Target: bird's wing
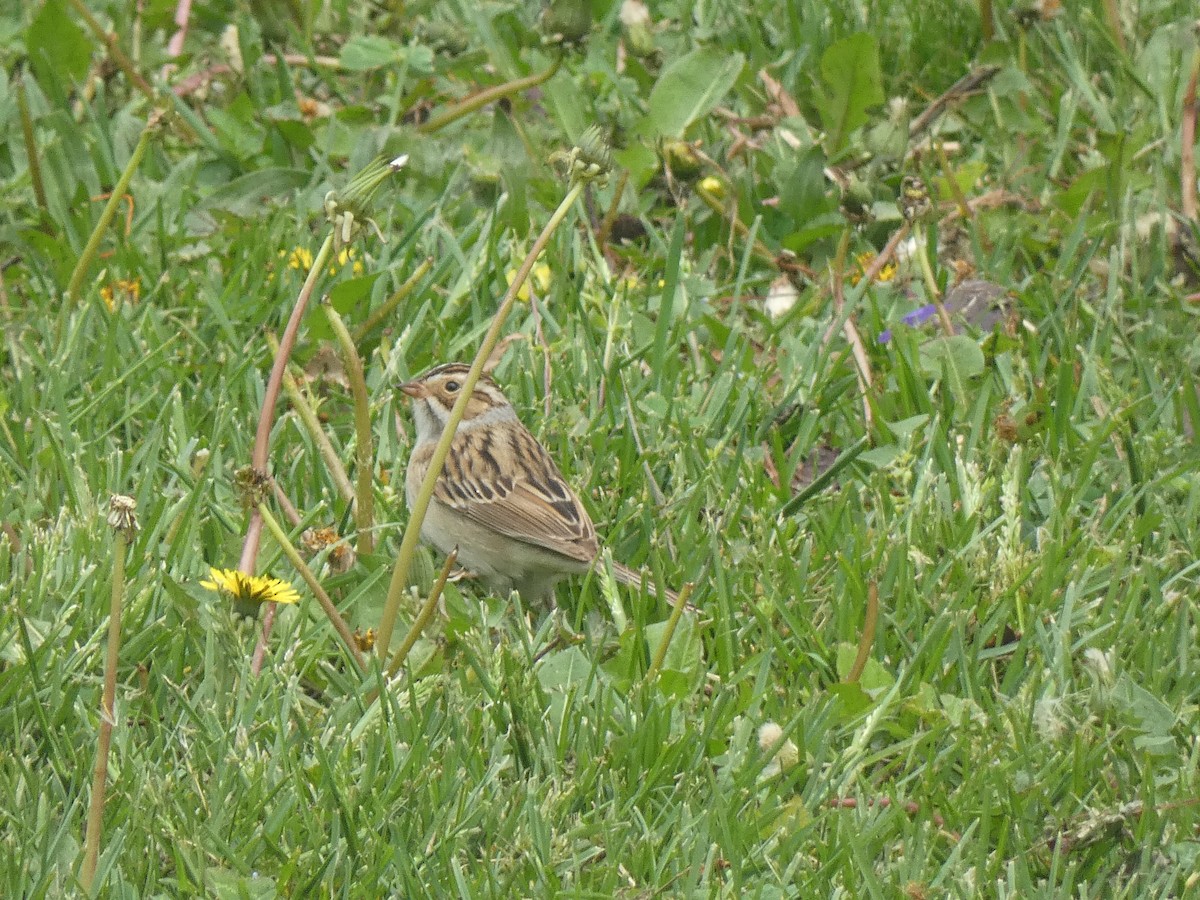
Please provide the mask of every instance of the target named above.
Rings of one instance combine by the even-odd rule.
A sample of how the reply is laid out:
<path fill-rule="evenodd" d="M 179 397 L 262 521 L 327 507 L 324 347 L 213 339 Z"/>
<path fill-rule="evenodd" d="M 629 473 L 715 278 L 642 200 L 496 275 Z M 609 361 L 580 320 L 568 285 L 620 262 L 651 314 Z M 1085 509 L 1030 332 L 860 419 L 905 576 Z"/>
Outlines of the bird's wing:
<path fill-rule="evenodd" d="M 507 422 L 505 428 L 474 428 L 456 435 L 443 471 L 435 487 L 436 499 L 460 514 L 499 533 L 585 563 L 591 563 L 599 552 L 596 534 L 590 517 L 544 448 L 523 425 Z"/>

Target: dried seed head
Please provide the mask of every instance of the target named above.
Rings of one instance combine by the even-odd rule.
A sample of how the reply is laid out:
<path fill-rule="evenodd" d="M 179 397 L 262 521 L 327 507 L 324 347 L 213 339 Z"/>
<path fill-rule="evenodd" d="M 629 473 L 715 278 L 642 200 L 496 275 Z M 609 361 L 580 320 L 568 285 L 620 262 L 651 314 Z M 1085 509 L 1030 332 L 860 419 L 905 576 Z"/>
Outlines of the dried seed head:
<path fill-rule="evenodd" d="M 249 509 L 255 508 L 264 500 L 270 485 L 270 479 L 266 472 L 250 466 L 245 466 L 237 471 L 235 478 L 235 489 L 244 508 Z"/>
<path fill-rule="evenodd" d="M 905 219 L 911 222 L 928 214 L 933 208 L 929 192 L 924 182 L 918 177 L 910 175 L 902 179 L 899 201 L 900 210 Z"/>
<path fill-rule="evenodd" d="M 380 239 L 384 238 L 378 227 L 370 217 L 372 199 L 387 178 L 397 173 L 407 164 L 408 155 L 401 155 L 386 163 L 381 157 L 375 159 L 356 174 L 341 192 L 331 190 L 325 195 L 324 206 L 327 218 L 334 227 L 334 250 L 339 251 L 356 239 L 366 225 L 370 225 Z"/>
<path fill-rule="evenodd" d="M 140 528 L 136 515 L 136 501 L 131 497 L 114 493 L 110 498 L 107 520 L 108 524 L 121 535 L 128 542 L 132 540 Z"/>
<path fill-rule="evenodd" d="M 601 186 L 606 183 L 611 167 L 611 154 L 607 143 L 599 127 L 592 124 L 581 136 L 577 145 L 569 151 L 556 151 L 550 158 L 550 162 L 561 170 L 569 179 L 572 184 L 579 182 L 594 182 Z"/>

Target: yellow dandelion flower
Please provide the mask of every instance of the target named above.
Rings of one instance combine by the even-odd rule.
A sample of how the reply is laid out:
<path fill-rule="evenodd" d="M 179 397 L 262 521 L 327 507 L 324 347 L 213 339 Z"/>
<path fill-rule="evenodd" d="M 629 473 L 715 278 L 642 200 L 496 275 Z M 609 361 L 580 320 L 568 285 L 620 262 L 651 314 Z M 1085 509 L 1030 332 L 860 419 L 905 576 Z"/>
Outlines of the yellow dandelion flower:
<path fill-rule="evenodd" d="M 354 247 L 344 246 L 338 251 L 335 263 L 330 265 L 329 272 L 330 275 L 335 275 L 337 271 L 352 262 L 352 274 L 357 277 L 362 275 L 365 270 L 362 261 L 356 258 L 356 253 Z"/>
<path fill-rule="evenodd" d="M 532 282 L 540 295 L 544 295 L 549 289 L 551 282 L 552 271 L 549 265 L 544 263 L 536 263 L 532 269 L 529 277 L 522 285 L 518 291 L 517 296 L 519 300 L 527 303 L 530 299 L 530 282 Z M 516 269 L 510 269 L 505 274 L 507 284 L 511 286 L 516 276 Z"/>
<path fill-rule="evenodd" d="M 305 271 L 306 272 L 311 268 L 313 261 L 313 256 L 310 250 L 305 247 L 295 247 L 291 251 L 279 250 L 279 256 L 286 259 L 288 268 Z"/>
<path fill-rule="evenodd" d="M 855 259 L 859 270 L 850 274 L 850 280 L 853 285 L 857 285 L 868 267 L 874 260 L 876 255 L 870 251 L 866 251 L 856 255 Z M 894 261 L 886 263 L 873 280 L 878 283 L 885 283 L 894 279 L 897 273 L 897 267 Z"/>
<path fill-rule="evenodd" d="M 119 302 L 129 302 L 136 305 L 140 298 L 140 279 L 118 279 L 117 280 L 101 287 L 100 292 L 103 301 L 110 312 L 114 311 Z"/>
<path fill-rule="evenodd" d="M 365 633 L 361 632 L 358 628 L 354 631 L 353 637 L 356 645 L 361 652 L 368 653 L 374 649 L 376 642 L 376 631 L 372 628 L 368 628 Z"/>
<path fill-rule="evenodd" d="M 635 272 L 631 272 L 622 276 L 617 283 L 617 287 L 629 291 L 637 290 L 641 285 L 641 280 Z"/>
<path fill-rule="evenodd" d="M 299 594 L 289 582 L 268 576 L 251 576 L 236 570 L 210 568 L 210 581 L 200 581 L 201 586 L 228 596 L 233 599 L 240 612 L 242 606 L 247 604 L 252 608 L 267 602 L 291 604 L 299 601 Z"/>

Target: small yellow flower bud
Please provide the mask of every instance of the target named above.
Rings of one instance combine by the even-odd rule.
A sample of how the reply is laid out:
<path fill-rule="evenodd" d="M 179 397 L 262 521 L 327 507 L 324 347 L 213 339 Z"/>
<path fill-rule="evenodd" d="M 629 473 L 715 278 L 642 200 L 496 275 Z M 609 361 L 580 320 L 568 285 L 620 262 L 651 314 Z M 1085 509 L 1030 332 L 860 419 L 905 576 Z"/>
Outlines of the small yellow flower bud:
<path fill-rule="evenodd" d="M 727 193 L 724 183 L 718 178 L 714 176 L 707 176 L 699 182 L 698 189 L 704 193 L 718 200 L 725 200 Z"/>

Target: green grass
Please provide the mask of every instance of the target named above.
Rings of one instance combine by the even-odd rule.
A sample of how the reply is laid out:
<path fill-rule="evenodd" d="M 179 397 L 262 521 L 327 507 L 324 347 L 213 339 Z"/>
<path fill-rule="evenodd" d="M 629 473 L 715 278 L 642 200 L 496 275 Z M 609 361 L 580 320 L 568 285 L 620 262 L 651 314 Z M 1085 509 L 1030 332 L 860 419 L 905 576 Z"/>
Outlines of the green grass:
<path fill-rule="evenodd" d="M 475 88 L 545 70 L 551 59 L 524 4 L 414 4 L 401 21 L 335 2 L 290 31 L 289 49 L 337 56 L 348 40 L 390 62 L 354 72 L 258 60 L 259 21 L 231 3 L 197 12 L 177 81 L 213 63 L 225 23 L 239 26 L 247 70 L 181 102 L 196 134 L 158 132 L 93 266 L 78 304 L 63 297 L 71 272 L 146 121 L 149 105 L 119 74 L 81 94 L 94 46 L 58 5 L 7 14 L 0 110 L 17 135 L 17 71 L 28 95 L 47 207 L 38 209 L 23 141 L 0 147 L 3 340 L 0 349 L 0 797 L 0 894 L 43 897 L 76 894 L 96 743 L 114 538 L 104 520 L 110 493 L 136 497 L 142 529 L 130 548 L 108 797 L 97 880 L 102 895 L 1185 897 L 1200 858 L 1197 754 L 1200 479 L 1196 276 L 1160 228 L 1135 227 L 1179 210 L 1180 106 L 1195 44 L 1188 3 L 1155 3 L 1116 44 L 1099 3 L 1066 3 L 1062 17 L 1023 29 L 1005 13 L 983 47 L 975 5 L 896 0 L 858 5 L 866 18 L 798 0 L 785 6 L 654 5 L 659 59 L 615 69 L 618 3 L 598 3 L 591 37 L 543 87 L 424 135 L 406 115 L 425 101 L 435 113 Z M 507 328 L 519 333 L 494 375 L 584 498 L 612 555 L 677 588 L 692 580 L 705 623 L 685 617 L 658 680 L 643 683 L 669 608 L 590 574 L 559 588 L 562 624 L 458 582 L 397 683 L 359 676 L 315 602 L 268 538 L 258 568 L 299 585 L 304 602 L 279 612 L 262 676 L 249 674 L 258 629 L 198 585 L 210 566 L 236 567 L 246 526 L 233 476 L 248 463 L 271 356 L 263 332 L 280 333 L 304 277 L 286 255 L 324 240 L 323 198 L 377 153 L 410 154 L 409 168 L 380 192 L 355 260 L 320 282 L 353 329 L 429 256 L 434 267 L 393 316 L 358 342 L 372 399 L 379 549 L 346 573 L 317 572 L 353 627 L 377 627 L 406 512 L 401 488 L 412 428 L 394 385 L 434 363 L 472 357 L 507 281 L 566 188 L 545 160 L 595 120 L 633 173 L 619 209 L 642 220 L 646 238 L 602 251 L 595 227 L 613 200 L 616 178 L 578 205 L 543 256 L 554 278 L 536 307 L 520 303 Z M 941 228 L 935 271 L 946 287 L 956 260 L 1013 292 L 1014 329 L 964 345 L 898 323 L 927 298 L 913 266 L 888 283 L 844 286 L 874 377 L 868 426 L 850 352 L 835 322 L 828 280 L 847 221 L 824 167 L 852 165 L 887 112 L 873 103 L 843 152 L 822 145 L 821 58 L 859 31 L 873 36 L 883 92 L 919 110 L 979 60 L 1003 67 L 985 92 L 956 103 L 938 125 L 968 200 L 1002 188 L 1013 199 Z M 745 55 L 745 67 L 719 105 L 747 117 L 770 111 L 758 70 L 769 65 L 802 114 L 761 131 L 733 158 L 734 126 L 706 108 L 690 126 L 744 222 L 773 253 L 786 247 L 820 274 L 790 313 L 772 321 L 759 303 L 778 272 L 681 183 L 658 175 L 647 101 L 662 72 L 699 45 Z M 296 414 L 281 402 L 272 433 L 270 470 L 308 525 L 331 525 L 353 540 L 354 520 Z M 945 181 L 936 155 L 903 161 L 880 151 L 858 169 L 880 215 L 850 232 L 850 255 L 878 250 L 901 223 L 892 205 L 902 172 Z M 787 477 L 821 446 L 845 451 L 866 436 L 867 449 L 789 516 Z M 316 374 L 304 386 L 348 468 L 355 457 L 350 391 Z M 173 9 L 154 5 L 135 56 L 146 73 L 161 67 Z M 308 366 L 332 337 L 319 309 L 307 314 L 294 360 Z M 780 771 L 757 737 L 773 721 L 798 750 L 797 763 Z M 881 608 L 865 671 L 848 682 L 874 588 Z M 131 51 L 127 5 L 94 3 Z M 108 309 L 100 288 L 136 281 L 140 295 Z M 294 92 L 328 103 L 335 117 L 304 119 Z M 417 594 L 427 589 L 441 561 L 421 551 Z M 402 610 L 397 644 L 420 603 L 415 593 Z"/>

